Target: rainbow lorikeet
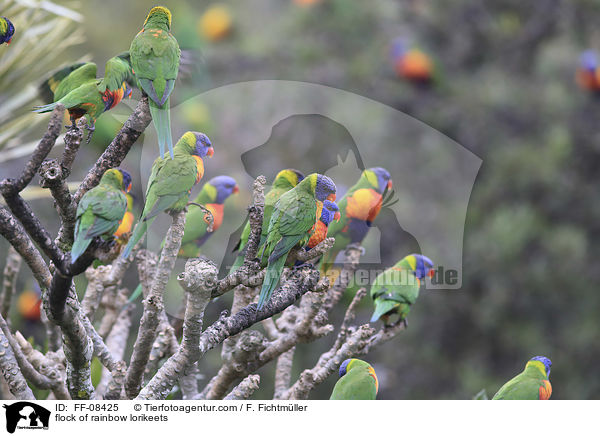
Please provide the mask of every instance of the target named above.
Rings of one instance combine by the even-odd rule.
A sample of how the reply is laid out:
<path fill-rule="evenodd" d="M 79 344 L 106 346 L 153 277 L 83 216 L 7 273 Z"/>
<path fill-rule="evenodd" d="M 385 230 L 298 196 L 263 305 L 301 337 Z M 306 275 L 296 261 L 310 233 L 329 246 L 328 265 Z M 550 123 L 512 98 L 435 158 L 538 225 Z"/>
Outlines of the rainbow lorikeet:
<path fill-rule="evenodd" d="M 131 177 L 126 171 L 119 169 L 109 169 L 103 175 L 98 185 L 84 194 L 77 207 L 74 241 L 71 251 L 71 258 L 72 264 L 83 254 L 95 237 L 101 236 L 106 239 L 111 239 L 127 209 L 127 201 L 126 194 L 131 188 Z"/>
<path fill-rule="evenodd" d="M 428 85 L 436 80 L 437 75 L 435 65 L 430 56 L 420 49 L 411 45 L 403 38 L 397 38 L 392 42 L 390 50 L 390 57 L 397 76 L 416 84 L 424 85 Z"/>
<path fill-rule="evenodd" d="M 171 27 L 171 13 L 167 8 L 159 6 L 151 9 L 145 21 L 142 29 L 133 40 L 130 47 L 131 61 L 134 73 L 140 88 L 149 98 L 149 104 L 152 117 L 157 132 L 160 156 L 164 158 L 165 144 L 169 149 L 171 160 L 174 156 L 174 152 L 171 133 L 169 97 L 173 90 L 178 73 L 180 60 L 180 49 L 177 41 L 170 31 Z"/>
<path fill-rule="evenodd" d="M 203 158 L 208 155 L 210 158 L 214 152 L 211 142 L 205 134 L 197 132 L 186 132 L 175 145 L 173 159 L 158 158 L 154 161 L 146 192 L 146 200 L 143 211 L 137 224 L 122 255 L 126 257 L 130 254 L 132 249 L 143 236 L 158 214 L 162 212 L 180 212 L 187 206 L 191 189 L 202 179 L 204 172 Z"/>
<path fill-rule="evenodd" d="M 547 400 L 551 397 L 552 391 L 552 387 L 549 379 L 552 362 L 547 357 L 541 356 L 536 356 L 529 360 L 526 365 L 524 371 L 519 374 L 503 385 L 500 389 L 491 400 Z"/>
<path fill-rule="evenodd" d="M 395 314 L 399 316 L 398 322 L 404 322 L 410 310 L 411 305 L 414 304 L 418 297 L 421 284 L 421 280 L 428 276 L 432 276 L 434 272 L 433 267 L 433 262 L 425 256 L 418 254 L 413 254 L 406 256 L 394 265 L 377 276 L 371 287 L 370 294 L 374 301 L 375 309 L 370 322 L 375 322 L 381 318 L 385 325 L 389 325 L 390 317 Z"/>
<path fill-rule="evenodd" d="M 310 239 L 310 231 L 316 223 L 317 200 L 322 202 L 326 200 L 335 201 L 336 186 L 330 178 L 321 174 L 313 173 L 301 181 L 297 186 L 281 195 L 274 207 L 270 220 L 266 239 L 262 253 L 262 264 L 267 266 L 264 281 L 259 295 L 258 308 L 259 311 L 269 299 L 278 283 L 289 252 L 296 245 L 302 246 Z"/>
<path fill-rule="evenodd" d="M 58 103 L 63 104 L 69 113 L 73 129 L 78 118 L 85 117 L 88 122 L 87 128 L 89 132 L 87 140 L 89 142 L 97 119 L 102 113 L 113 108 L 126 96 L 131 96 L 131 88 L 129 84 L 133 81 L 132 69 L 129 63 L 128 53 L 124 53 L 108 60 L 105 66 L 105 78 L 96 78 L 97 68 L 96 64 L 91 62 L 74 64 L 58 71 L 42 84 L 41 90 L 42 96 L 47 96 L 50 90 L 53 94 L 53 103 L 35 107 L 34 112 L 43 113 L 52 111 Z"/>
<path fill-rule="evenodd" d="M 329 400 L 375 400 L 378 392 L 378 380 L 375 372 L 372 366 L 368 363 L 362 360 L 353 358 L 351 359 L 346 359 L 341 365 L 339 369 L 339 379 L 335 385 Z"/>
<path fill-rule="evenodd" d="M 292 189 L 300 182 L 304 179 L 304 174 L 297 170 L 293 169 L 284 169 L 277 174 L 270 190 L 265 196 L 264 204 L 263 219 L 259 247 L 263 245 L 266 240 L 269 223 L 276 202 L 278 201 L 282 194 Z M 243 264 L 245 249 L 251 231 L 249 221 L 247 220 L 239 241 L 234 250 L 238 250 L 238 255 L 232 268 L 233 271 Z"/>
<path fill-rule="evenodd" d="M 120 239 L 125 235 L 131 232 L 135 218 L 133 212 L 133 204 L 134 200 L 132 195 L 130 193 L 126 193 L 127 205 L 127 209 L 125 213 L 119 223 L 119 227 L 117 229 L 114 234 L 115 238 Z"/>
<path fill-rule="evenodd" d="M 580 55 L 579 64 L 576 71 L 576 81 L 580 88 L 592 92 L 600 92 L 600 73 L 598 59 L 596 52 L 592 50 L 586 50 Z"/>
<path fill-rule="evenodd" d="M 341 220 L 330 224 L 328 236 L 335 238 L 335 243 L 332 249 L 323 256 L 321 263 L 321 272 L 326 272 L 330 268 L 338 253 L 351 243 L 361 243 L 380 210 L 383 203 L 383 192 L 392 188 L 392 180 L 388 171 L 380 167 L 374 167 L 363 171 L 357 183 L 349 189 L 338 203 L 341 215 Z"/>
<path fill-rule="evenodd" d="M 207 232 L 208 223 L 205 219 L 204 212 L 201 208 L 192 206 L 188 209 L 186 220 L 184 234 L 179 255 L 183 257 L 197 257 L 199 254 L 199 249 L 204 243 L 222 224 L 224 215 L 224 203 L 231 194 L 239 192 L 239 188 L 232 177 L 222 175 L 210 179 L 202 188 L 198 195 L 192 202 L 202 205 L 212 213 L 213 219 L 213 232 Z"/>
<path fill-rule="evenodd" d="M 326 199 L 324 202 L 318 202 L 317 207 L 317 220 L 310 232 L 311 235 L 305 247 L 307 250 L 313 248 L 326 239 L 328 231 L 328 227 L 331 222 L 335 220 L 338 221 L 341 216 L 337 204 Z"/>
<path fill-rule="evenodd" d="M 5 17 L 0 17 L 0 45 L 4 43 L 8 46 L 10 43 L 15 31 L 15 27 L 9 19 Z"/>

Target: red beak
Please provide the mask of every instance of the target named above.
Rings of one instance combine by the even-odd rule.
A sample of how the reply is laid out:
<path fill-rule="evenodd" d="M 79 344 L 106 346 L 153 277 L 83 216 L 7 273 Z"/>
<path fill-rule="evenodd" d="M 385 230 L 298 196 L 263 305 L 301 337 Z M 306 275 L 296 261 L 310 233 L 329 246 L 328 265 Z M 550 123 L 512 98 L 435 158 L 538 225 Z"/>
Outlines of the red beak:
<path fill-rule="evenodd" d="M 209 158 L 213 156 L 214 152 L 214 148 L 213 147 L 209 147 L 207 151 L 207 155 Z"/>
<path fill-rule="evenodd" d="M 12 40 L 12 36 L 10 40 L 6 42 L 6 45 L 9 46 Z"/>
<path fill-rule="evenodd" d="M 334 202 L 335 202 L 336 198 L 336 194 L 334 193 L 332 194 L 330 194 L 327 198 L 327 200 Z"/>
<path fill-rule="evenodd" d="M 435 271 L 434 269 L 430 269 L 429 273 L 428 274 L 429 277 L 432 278 L 433 278 L 434 274 L 435 276 Z"/>
<path fill-rule="evenodd" d="M 236 187 L 235 185 L 232 192 L 235 194 L 239 193 L 239 188 L 236 184 Z"/>
<path fill-rule="evenodd" d="M 336 222 L 340 220 L 341 218 L 341 214 L 338 210 L 334 215 L 334 219 Z"/>
<path fill-rule="evenodd" d="M 132 183 L 130 183 L 127 187 L 126 191 L 129 192 L 130 192 L 130 191 L 132 187 Z"/>
<path fill-rule="evenodd" d="M 387 184 L 388 191 L 390 189 L 392 189 L 393 184 L 391 179 L 390 179 Z"/>

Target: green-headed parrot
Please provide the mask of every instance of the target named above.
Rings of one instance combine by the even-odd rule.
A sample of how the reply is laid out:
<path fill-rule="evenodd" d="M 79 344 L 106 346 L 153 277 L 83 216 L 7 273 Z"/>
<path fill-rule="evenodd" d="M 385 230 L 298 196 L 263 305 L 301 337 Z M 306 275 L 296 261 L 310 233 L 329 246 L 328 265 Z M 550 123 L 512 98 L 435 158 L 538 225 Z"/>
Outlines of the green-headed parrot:
<path fill-rule="evenodd" d="M 335 385 L 329 400 L 375 400 L 378 392 L 378 380 L 375 372 L 372 366 L 368 363 L 362 360 L 352 358 L 344 361 L 339 368 L 339 379 Z"/>
<path fill-rule="evenodd" d="M 141 216 L 121 256 L 126 257 L 130 254 L 132 249 L 143 236 L 158 214 L 162 212 L 180 212 L 187 206 L 191 189 L 202 179 L 204 172 L 203 158 L 208 155 L 210 158 L 215 152 L 208 137 L 203 133 L 187 131 L 179 140 L 174 148 L 174 159 L 158 158 L 154 161 L 146 192 L 146 201 Z"/>
<path fill-rule="evenodd" d="M 182 257 L 197 257 L 199 254 L 199 249 L 206 241 L 222 224 L 224 215 L 224 204 L 226 200 L 231 194 L 239 192 L 239 189 L 234 178 L 224 175 L 211 178 L 202 188 L 200 192 L 193 202 L 203 205 L 212 213 L 213 219 L 213 232 L 207 232 L 208 224 L 205 218 L 204 212 L 201 208 L 191 205 L 187 213 L 184 234 L 181 247 L 179 254 Z"/>
<path fill-rule="evenodd" d="M 171 158 L 173 159 L 174 153 L 171 133 L 169 97 L 173 90 L 178 73 L 180 60 L 180 50 L 177 40 L 171 33 L 171 13 L 167 8 L 160 6 L 151 9 L 145 21 L 142 29 L 133 40 L 130 47 L 131 62 L 135 76 L 140 88 L 149 98 L 149 104 L 152 117 L 157 132 L 160 156 L 164 158 L 165 145 L 168 146 Z"/>
<path fill-rule="evenodd" d="M 491 400 L 547 400 L 551 397 L 552 391 L 552 387 L 549 379 L 552 363 L 547 357 L 541 356 L 536 356 L 529 360 L 526 365 L 524 371 L 519 374 L 503 385 L 500 389 Z"/>
<path fill-rule="evenodd" d="M 271 216 L 267 233 L 267 238 L 262 251 L 262 264 L 268 264 L 263 284 L 260 292 L 257 310 L 260 310 L 269 299 L 278 283 L 289 252 L 296 245 L 302 246 L 310 239 L 310 232 L 316 222 L 317 201 L 322 202 L 326 200 L 335 201 L 336 195 L 336 186 L 330 178 L 321 174 L 313 173 L 304 179 L 294 188 L 284 193 L 276 203 Z"/>
<path fill-rule="evenodd" d="M 77 207 L 73 246 L 71 250 L 71 262 L 74 263 L 85 251 L 95 237 L 101 236 L 106 239 L 112 238 L 127 210 L 127 201 L 126 194 L 131 188 L 131 177 L 126 171 L 119 169 L 109 169 L 103 175 L 98 185 L 84 194 Z"/>
<path fill-rule="evenodd" d="M 270 190 L 265 196 L 263 218 L 259 247 L 263 245 L 266 240 L 268 227 L 275 203 L 278 201 L 282 194 L 292 189 L 300 182 L 304 179 L 304 174 L 297 170 L 293 169 L 284 169 L 277 174 Z M 238 255 L 232 267 L 232 272 L 244 263 L 245 248 L 251 231 L 249 221 L 247 220 L 239 241 L 234 250 L 238 250 Z"/>
<path fill-rule="evenodd" d="M 428 276 L 430 277 L 434 274 L 433 263 L 428 257 L 418 254 L 407 255 L 394 265 L 377 276 L 371 287 L 370 294 L 374 301 L 375 309 L 370 322 L 375 322 L 381 318 L 386 326 L 390 324 L 390 316 L 396 314 L 400 318 L 394 323 L 404 322 L 412 306 L 418 297 L 422 279 Z"/>
<path fill-rule="evenodd" d="M 44 98 L 53 93 L 53 103 L 35 107 L 34 112 L 43 113 L 52 111 L 58 103 L 63 104 L 68 111 L 72 122 L 71 128 L 75 128 L 75 123 L 78 118 L 85 117 L 88 123 L 87 128 L 89 132 L 87 140 L 89 142 L 97 119 L 102 113 L 113 108 L 126 96 L 130 96 L 132 91 L 130 83 L 133 83 L 133 76 L 128 53 L 126 52 L 108 60 L 105 67 L 105 78 L 96 78 L 97 68 L 95 63 L 79 63 L 63 68 L 55 73 L 41 85 L 40 92 Z"/>
<path fill-rule="evenodd" d="M 10 43 L 15 31 L 15 28 L 11 21 L 7 18 L 2 16 L 0 19 L 0 45 L 4 43 L 8 46 Z"/>
<path fill-rule="evenodd" d="M 380 167 L 374 167 L 363 171 L 357 183 L 348 190 L 338 203 L 342 219 L 331 224 L 329 228 L 328 237 L 335 237 L 335 243 L 332 249 L 325 253 L 321 262 L 321 269 L 323 273 L 327 272 L 335 260 L 339 252 L 346 248 L 349 244 L 362 242 L 373 222 L 380 211 L 383 201 L 383 192 L 392 189 L 392 180 L 388 171 Z"/>

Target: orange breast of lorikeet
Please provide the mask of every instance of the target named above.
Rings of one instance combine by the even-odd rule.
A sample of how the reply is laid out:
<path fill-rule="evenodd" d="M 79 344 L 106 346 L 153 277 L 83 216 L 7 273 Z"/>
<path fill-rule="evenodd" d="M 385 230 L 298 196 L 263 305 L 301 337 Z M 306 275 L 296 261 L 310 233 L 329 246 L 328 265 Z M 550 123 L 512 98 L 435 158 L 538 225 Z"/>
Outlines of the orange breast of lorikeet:
<path fill-rule="evenodd" d="M 35 291 L 29 290 L 24 290 L 19 296 L 17 300 L 17 308 L 22 317 L 32 321 L 36 321 L 40 319 L 40 308 L 41 300 L 39 296 Z"/>
<path fill-rule="evenodd" d="M 122 236 L 122 235 L 131 231 L 134 218 L 133 213 L 128 211 L 124 215 L 120 223 L 118 228 L 114 234 L 114 236 L 118 238 Z"/>
<path fill-rule="evenodd" d="M 584 89 L 592 91 L 600 91 L 600 78 L 599 78 L 596 70 L 592 71 L 584 69 L 579 69 L 576 73 L 576 81 L 579 86 Z"/>
<path fill-rule="evenodd" d="M 196 162 L 197 173 L 196 178 L 196 183 L 198 183 L 202 178 L 204 174 L 204 166 L 202 158 L 198 156 L 195 155 L 193 156 Z"/>
<path fill-rule="evenodd" d="M 415 80 L 426 80 L 430 78 L 432 73 L 432 63 L 428 56 L 419 50 L 413 50 L 415 49 L 409 51 L 398 59 L 395 66 L 397 74 L 402 77 Z"/>
<path fill-rule="evenodd" d="M 373 377 L 375 381 L 376 393 L 378 392 L 378 381 L 374 368 L 370 367 L 368 369 L 369 375 Z"/>
<path fill-rule="evenodd" d="M 328 227 L 321 221 L 319 219 L 313 227 L 312 232 L 313 232 L 307 244 L 308 248 L 312 248 L 314 247 L 324 240 L 327 236 Z"/>
<path fill-rule="evenodd" d="M 213 231 L 216 231 L 221 225 L 223 221 L 224 211 L 224 205 L 222 204 L 206 204 L 205 207 L 212 213 L 213 217 Z"/>
<path fill-rule="evenodd" d="M 102 100 L 104 101 L 105 107 L 105 111 L 112 109 L 114 107 L 120 103 L 124 96 L 131 95 L 131 89 L 128 89 L 126 82 L 123 82 L 120 88 L 114 91 L 111 91 L 107 88 L 102 96 Z"/>
<path fill-rule="evenodd" d="M 382 195 L 372 189 L 358 189 L 352 196 L 348 198 L 346 209 L 346 217 L 358 219 L 365 221 L 372 222 L 376 217 L 381 209 L 382 201 Z"/>
<path fill-rule="evenodd" d="M 542 400 L 549 400 L 551 396 L 552 392 L 552 388 L 551 383 L 547 380 L 543 380 L 542 386 L 540 386 L 539 391 L 539 399 Z"/>

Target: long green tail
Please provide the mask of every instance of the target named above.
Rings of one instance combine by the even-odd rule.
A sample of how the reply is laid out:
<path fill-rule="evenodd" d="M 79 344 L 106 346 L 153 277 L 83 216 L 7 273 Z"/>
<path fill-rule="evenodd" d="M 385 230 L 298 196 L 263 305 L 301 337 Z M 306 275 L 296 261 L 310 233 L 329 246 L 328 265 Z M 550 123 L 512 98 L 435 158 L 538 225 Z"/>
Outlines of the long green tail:
<path fill-rule="evenodd" d="M 129 256 L 133 248 L 142 238 L 146 232 L 148 227 L 150 226 L 154 219 L 154 217 L 146 221 L 142 216 L 138 222 L 124 250 L 123 249 L 122 257 L 125 258 Z"/>
<path fill-rule="evenodd" d="M 272 294 L 278 283 L 286 260 L 288 255 L 284 255 L 279 257 L 276 261 L 268 266 L 265 276 L 264 282 L 260 292 L 257 310 L 260 310 L 269 300 Z"/>
<path fill-rule="evenodd" d="M 87 239 L 83 236 L 87 233 L 87 228 L 82 229 L 77 226 L 75 233 L 75 239 L 71 251 L 71 262 L 74 263 L 85 251 L 91 243 L 92 239 Z"/>
<path fill-rule="evenodd" d="M 174 159 L 174 153 L 171 130 L 170 115 L 170 102 L 168 98 L 162 107 L 157 106 L 153 100 L 150 100 L 149 105 L 152 118 L 153 119 L 155 128 L 157 132 L 160 156 L 162 158 L 164 158 L 165 150 L 165 145 L 168 146 L 171 159 Z"/>
<path fill-rule="evenodd" d="M 58 103 L 59 102 L 54 102 L 56 103 L 45 104 L 47 105 L 38 106 L 34 107 L 33 112 L 42 113 L 50 112 L 54 110 L 54 109 Z"/>

